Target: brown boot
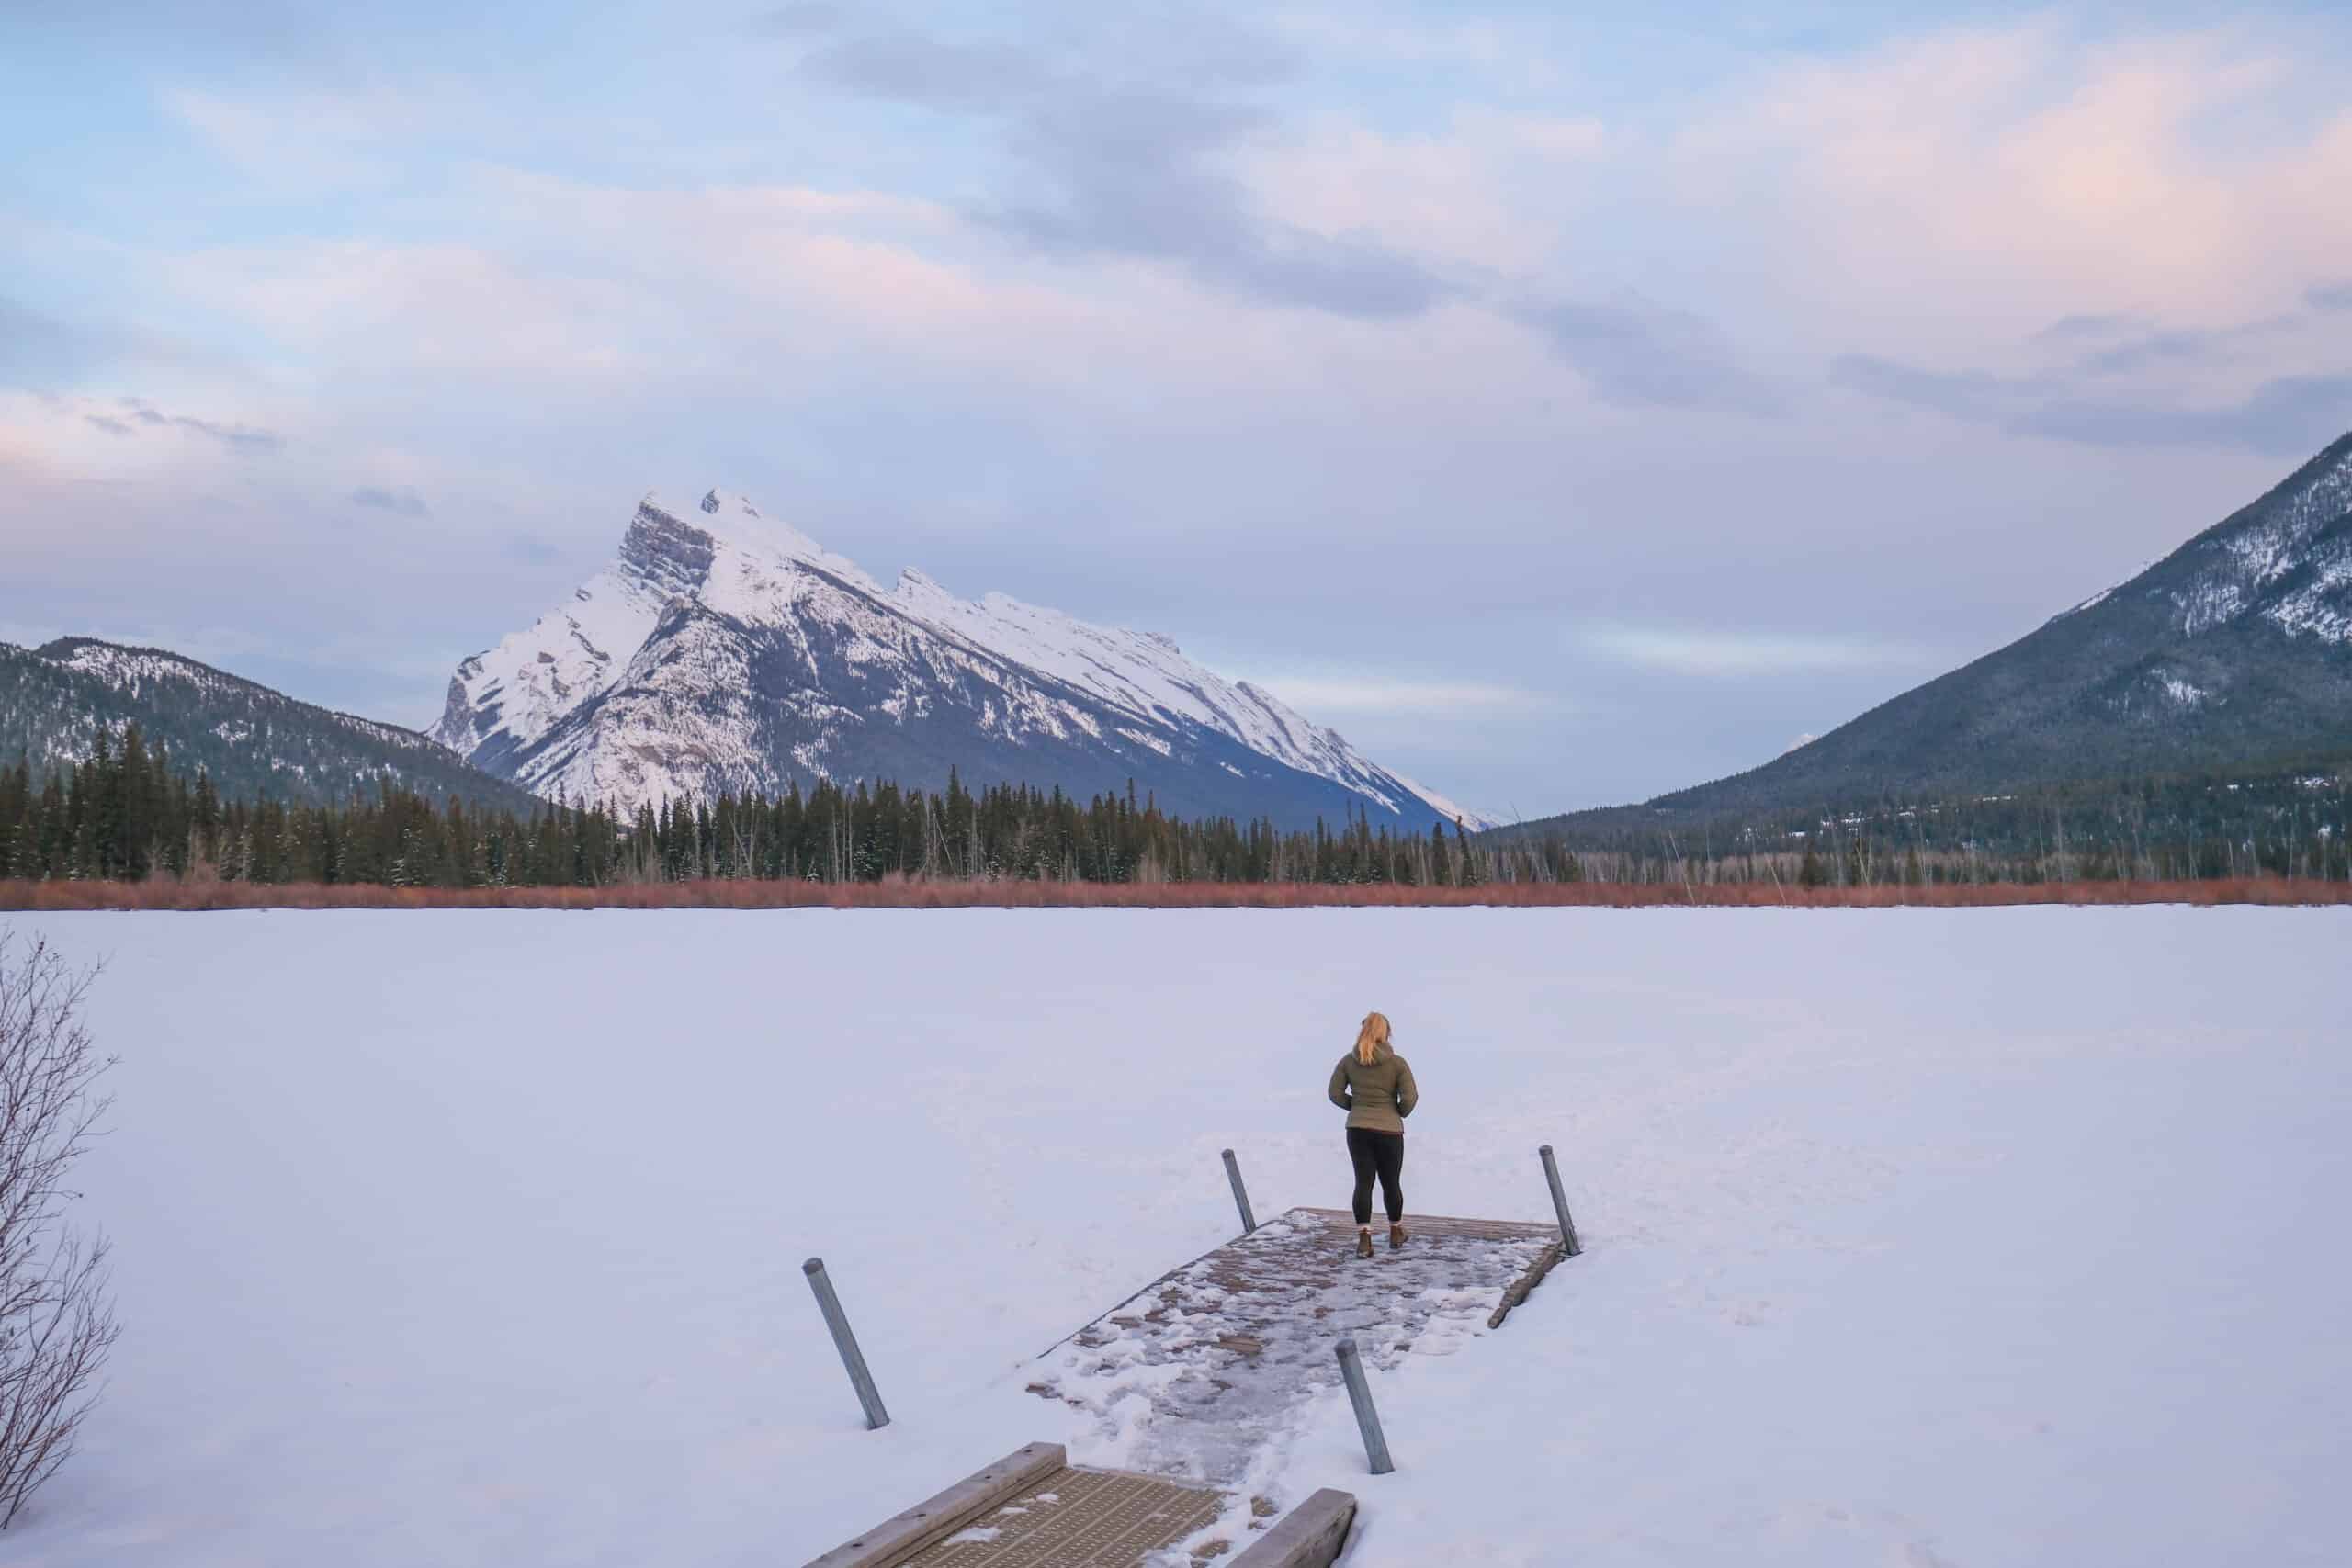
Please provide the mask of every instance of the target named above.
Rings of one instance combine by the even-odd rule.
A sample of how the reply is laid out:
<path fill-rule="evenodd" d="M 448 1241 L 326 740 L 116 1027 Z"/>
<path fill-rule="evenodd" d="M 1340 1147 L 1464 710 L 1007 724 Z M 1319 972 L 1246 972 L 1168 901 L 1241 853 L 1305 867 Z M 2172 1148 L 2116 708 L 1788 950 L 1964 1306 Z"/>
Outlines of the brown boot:
<path fill-rule="evenodd" d="M 1408 1239 L 1407 1232 L 1400 1222 L 1392 1222 L 1389 1226 L 1388 1244 L 1392 1251 L 1401 1248 Z"/>
<path fill-rule="evenodd" d="M 1363 1258 L 1369 1258 L 1375 1255 L 1369 1227 L 1361 1227 L 1358 1232 L 1356 1256 Z"/>

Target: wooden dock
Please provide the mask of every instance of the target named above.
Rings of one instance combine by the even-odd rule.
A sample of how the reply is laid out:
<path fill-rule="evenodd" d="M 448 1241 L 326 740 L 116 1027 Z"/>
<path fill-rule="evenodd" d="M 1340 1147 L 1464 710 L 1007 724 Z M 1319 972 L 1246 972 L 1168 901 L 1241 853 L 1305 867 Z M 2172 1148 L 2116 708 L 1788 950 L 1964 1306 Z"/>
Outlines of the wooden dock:
<path fill-rule="evenodd" d="M 1263 1498 L 1240 1498 L 1237 1488 L 1253 1456 L 1297 1419 L 1305 1404 L 1340 1382 L 1334 1349 L 1342 1336 L 1353 1336 L 1366 1367 L 1393 1370 L 1411 1355 L 1447 1355 L 1492 1332 L 1563 1256 L 1555 1224 L 1408 1215 L 1408 1244 L 1392 1253 L 1380 1224 L 1374 1258 L 1356 1258 L 1353 1219 L 1344 1211 L 1295 1208 L 1156 1280 L 1039 1356 L 1028 1391 L 1093 1417 L 1106 1433 L 1124 1428 L 1130 1472 L 1071 1465 L 1061 1444 L 1033 1443 L 810 1564 L 808 1568 L 1135 1568 L 1146 1562 L 1216 1562 L 1220 1568 L 1327 1568 L 1344 1542 L 1356 1506 L 1348 1493 L 1319 1491 L 1283 1517 Z M 1132 1415 L 1137 1396 L 1150 1406 L 1138 1433 Z"/>

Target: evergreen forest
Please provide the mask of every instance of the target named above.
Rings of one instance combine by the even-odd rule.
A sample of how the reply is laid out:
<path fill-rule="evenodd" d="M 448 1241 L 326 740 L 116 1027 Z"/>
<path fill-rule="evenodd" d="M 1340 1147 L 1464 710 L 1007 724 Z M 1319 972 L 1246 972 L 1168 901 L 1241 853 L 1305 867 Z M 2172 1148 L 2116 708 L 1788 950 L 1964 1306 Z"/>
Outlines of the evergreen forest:
<path fill-rule="evenodd" d="M 1467 836 L 1458 828 L 1404 833 L 1359 814 L 1307 830 L 1279 830 L 1270 821 L 1178 820 L 1133 791 L 1080 801 L 1058 790 L 1002 784 L 970 791 L 953 773 L 944 792 L 816 779 L 805 789 L 616 813 L 596 804 L 552 803 L 523 812 L 387 786 L 334 805 L 224 796 L 204 770 L 183 771 L 130 727 L 101 736 L 87 760 L 37 775 L 25 759 L 0 770 L 0 879 L 140 880 L 157 876 L 267 884 L 350 884 L 423 887 L 583 886 L 737 878 L 867 883 L 891 877 L 1118 883 L 1270 883 L 1462 886 L 1510 882 L 1790 883 L 1805 886 L 2280 877 L 2352 882 L 2346 801 L 2352 768 L 2283 767 L 1841 807 L 1672 826 L 1645 826 L 1628 811 L 1571 837 L 1554 825 Z"/>

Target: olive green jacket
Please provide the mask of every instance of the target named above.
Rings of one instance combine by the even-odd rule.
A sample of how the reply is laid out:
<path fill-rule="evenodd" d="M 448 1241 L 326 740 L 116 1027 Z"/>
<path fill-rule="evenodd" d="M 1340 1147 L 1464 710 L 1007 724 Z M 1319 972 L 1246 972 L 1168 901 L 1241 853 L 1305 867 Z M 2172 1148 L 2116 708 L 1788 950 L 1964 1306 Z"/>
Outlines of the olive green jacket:
<path fill-rule="evenodd" d="M 1396 1134 L 1404 1132 L 1402 1118 L 1410 1115 L 1418 1102 L 1418 1089 L 1408 1063 L 1385 1046 L 1377 1046 L 1371 1065 L 1360 1064 L 1352 1048 L 1345 1054 L 1333 1070 L 1327 1093 L 1332 1103 L 1349 1112 L 1346 1126 Z"/>

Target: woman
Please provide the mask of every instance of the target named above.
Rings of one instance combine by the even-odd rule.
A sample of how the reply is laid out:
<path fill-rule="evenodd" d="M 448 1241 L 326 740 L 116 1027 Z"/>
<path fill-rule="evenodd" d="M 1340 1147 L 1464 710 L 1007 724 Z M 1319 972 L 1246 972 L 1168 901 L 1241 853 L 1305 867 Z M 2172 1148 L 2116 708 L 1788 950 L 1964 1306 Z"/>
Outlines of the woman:
<path fill-rule="evenodd" d="M 1358 1228 L 1357 1257 L 1372 1258 L 1371 1193 L 1377 1174 L 1389 1223 L 1389 1245 L 1394 1251 L 1408 1240 L 1402 1222 L 1401 1167 L 1404 1154 L 1403 1118 L 1412 1112 L 1418 1102 L 1418 1090 L 1409 1066 L 1391 1050 L 1389 1021 L 1376 1010 L 1363 1019 L 1354 1048 L 1342 1057 L 1331 1075 L 1328 1093 L 1331 1102 L 1347 1111 L 1346 1140 L 1354 1170 L 1353 1213 Z"/>

